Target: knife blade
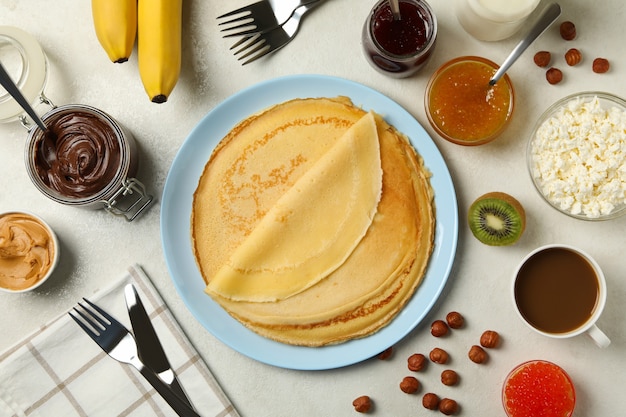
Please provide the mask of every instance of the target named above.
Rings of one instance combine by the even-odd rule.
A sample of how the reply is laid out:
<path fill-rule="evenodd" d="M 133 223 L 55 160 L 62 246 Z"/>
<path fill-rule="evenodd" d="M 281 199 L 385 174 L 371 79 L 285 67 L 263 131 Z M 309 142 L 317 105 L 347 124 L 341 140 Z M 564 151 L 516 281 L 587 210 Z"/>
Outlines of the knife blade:
<path fill-rule="evenodd" d="M 126 303 L 138 349 L 139 357 L 143 363 L 153 371 L 162 381 L 170 387 L 172 391 L 192 408 L 194 408 L 179 382 L 176 375 L 169 362 L 154 328 L 139 296 L 133 284 L 131 283 L 126 285 L 124 291 Z"/>

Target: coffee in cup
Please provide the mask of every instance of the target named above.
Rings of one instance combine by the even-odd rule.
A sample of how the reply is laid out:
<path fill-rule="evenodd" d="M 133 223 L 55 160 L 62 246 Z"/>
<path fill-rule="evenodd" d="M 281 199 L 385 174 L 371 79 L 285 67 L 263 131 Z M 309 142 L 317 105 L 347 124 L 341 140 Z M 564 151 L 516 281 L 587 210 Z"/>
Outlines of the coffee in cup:
<path fill-rule="evenodd" d="M 598 264 L 588 255 L 581 250 L 567 245 L 546 245 L 535 250 L 524 258 L 515 272 L 512 290 L 516 310 L 526 324 L 539 333 L 556 338 L 566 338 L 586 332 L 599 347 L 607 347 L 611 341 L 595 324 L 603 309 L 606 301 L 606 284 L 604 276 Z"/>

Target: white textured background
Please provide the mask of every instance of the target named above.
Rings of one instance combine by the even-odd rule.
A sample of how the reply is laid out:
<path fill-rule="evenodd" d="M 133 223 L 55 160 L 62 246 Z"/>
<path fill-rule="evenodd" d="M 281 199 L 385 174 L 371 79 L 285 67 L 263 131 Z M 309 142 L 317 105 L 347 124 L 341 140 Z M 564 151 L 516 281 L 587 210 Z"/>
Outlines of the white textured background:
<path fill-rule="evenodd" d="M 460 55 L 480 55 L 501 63 L 520 37 L 494 43 L 478 42 L 466 34 L 458 24 L 450 0 L 430 0 L 440 25 L 436 52 L 427 66 L 410 79 L 392 80 L 370 69 L 360 50 L 360 28 L 374 0 L 330 0 L 307 16 L 297 38 L 279 53 L 243 68 L 228 52 L 231 41 L 220 38 L 215 17 L 248 1 L 184 1 L 183 70 L 177 86 L 166 105 L 150 104 L 138 76 L 136 54 L 124 65 L 111 64 L 95 38 L 89 1 L 0 0 L 0 25 L 18 26 L 38 38 L 50 61 L 46 93 L 56 104 L 83 103 L 103 109 L 132 131 L 139 143 L 142 161 L 138 176 L 156 196 L 161 194 L 171 161 L 189 132 L 204 115 L 224 99 L 245 87 L 280 75 L 314 73 L 345 77 L 379 90 L 409 110 L 433 137 L 449 165 L 459 198 L 460 232 L 457 258 L 446 289 L 427 319 L 399 344 L 389 361 L 372 360 L 342 369 L 317 372 L 294 371 L 267 366 L 244 357 L 219 342 L 196 322 L 179 298 L 168 275 L 160 243 L 158 202 L 142 219 L 130 225 L 103 212 L 67 208 L 44 198 L 29 181 L 23 160 L 26 131 L 17 123 L 0 125 L 0 211 L 29 210 L 45 218 L 57 232 L 61 241 L 62 261 L 52 280 L 35 292 L 22 295 L 0 294 L 0 349 L 4 349 L 52 317 L 70 308 L 80 297 L 91 294 L 134 262 L 142 264 L 225 390 L 243 416 L 354 416 L 351 401 L 359 395 L 369 394 L 377 404 L 371 415 L 386 416 L 432 415 L 421 407 L 421 395 L 404 395 L 397 386 L 406 374 L 406 357 L 415 352 L 428 353 L 435 345 L 447 349 L 453 358 L 449 365 L 462 376 L 458 387 L 444 387 L 439 381 L 440 366 L 430 366 L 426 372 L 416 375 L 424 383 L 420 394 L 430 391 L 458 400 L 464 416 L 502 416 L 500 394 L 503 377 L 518 363 L 535 358 L 551 360 L 562 366 L 573 378 L 577 391 L 576 417 L 624 415 L 626 378 L 625 281 L 626 217 L 601 224 L 575 220 L 558 213 L 541 200 L 533 187 L 525 166 L 525 146 L 535 120 L 548 105 L 567 94 L 585 90 L 602 90 L 626 97 L 626 73 L 624 3 L 619 0 L 592 2 L 581 0 L 562 1 L 563 13 L 557 24 L 535 42 L 509 72 L 518 93 L 514 120 L 504 135 L 489 145 L 469 149 L 448 143 L 435 135 L 424 116 L 423 93 L 428 77 L 441 63 Z M 606 273 L 609 291 L 606 309 L 598 324 L 614 342 L 609 348 L 600 351 L 586 336 L 559 342 L 532 333 L 516 317 L 509 294 L 512 271 L 525 254 L 541 244 L 563 242 L 581 247 L 595 257 Z M 476 196 L 494 190 L 509 192 L 520 200 L 528 212 L 527 232 L 516 246 L 500 248 L 485 247 L 472 237 L 465 223 L 466 210 Z M 487 328 L 501 332 L 503 343 L 486 365 L 475 365 L 465 358 L 467 350 Z M 467 318 L 467 327 L 444 339 L 435 339 L 428 333 L 430 322 L 452 310 L 458 310 Z M 552 51 L 554 64 L 564 71 L 564 82 L 554 87 L 546 83 L 543 70 L 533 64 L 532 55 L 541 48 Z M 567 19 L 576 22 L 579 38 L 568 43 L 559 38 L 558 23 Z M 562 55 L 570 47 L 579 47 L 584 57 L 579 67 L 567 68 Z M 591 62 L 596 55 L 609 58 L 612 70 L 600 76 L 591 72 Z"/>

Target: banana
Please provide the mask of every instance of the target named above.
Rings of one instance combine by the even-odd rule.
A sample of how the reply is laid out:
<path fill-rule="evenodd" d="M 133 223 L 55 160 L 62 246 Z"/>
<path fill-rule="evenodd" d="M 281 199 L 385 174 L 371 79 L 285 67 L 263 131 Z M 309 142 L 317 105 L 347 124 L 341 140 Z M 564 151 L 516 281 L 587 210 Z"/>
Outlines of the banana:
<path fill-rule="evenodd" d="M 138 0 L 138 63 L 140 76 L 145 89 L 152 102 L 159 103 L 166 102 L 178 80 L 181 66 L 182 9 L 182 0 Z"/>
<path fill-rule="evenodd" d="M 95 30 L 98 40 L 112 62 L 121 63 L 127 61 L 132 51 L 135 42 L 137 31 L 137 0 L 92 0 L 92 12 Z"/>

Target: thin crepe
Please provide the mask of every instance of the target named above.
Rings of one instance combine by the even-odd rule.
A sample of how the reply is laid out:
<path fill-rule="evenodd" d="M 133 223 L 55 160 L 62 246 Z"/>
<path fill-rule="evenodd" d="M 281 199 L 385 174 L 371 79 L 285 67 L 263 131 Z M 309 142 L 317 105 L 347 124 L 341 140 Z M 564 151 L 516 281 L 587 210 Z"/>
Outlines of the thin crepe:
<path fill-rule="evenodd" d="M 365 235 L 341 266 L 314 285 L 290 297 L 274 302 L 235 301 L 215 294 L 210 295 L 233 316 L 255 332 L 278 341 L 298 345 L 319 346 L 369 335 L 389 323 L 409 300 L 423 278 L 433 246 L 434 224 L 433 194 L 429 182 L 429 173 L 405 136 L 376 116 L 382 171 L 382 195 L 373 220 Z M 192 219 L 192 234 L 197 262 L 206 281 L 210 286 L 211 279 L 258 224 L 270 208 L 315 164 L 350 127 L 365 115 L 364 111 L 354 106 L 345 98 L 331 99 L 299 99 L 277 105 L 243 121 L 232 130 L 216 149 L 206 167 L 195 195 Z M 302 244 L 306 244 L 306 236 L 302 236 Z"/>
<path fill-rule="evenodd" d="M 354 250 L 370 226 L 381 196 L 382 174 L 376 125 L 373 113 L 368 113 L 352 126 L 275 203 L 252 231 L 235 250 L 226 264 L 221 267 L 208 284 L 206 292 L 236 301 L 270 302 L 288 298 L 316 284 L 338 268 Z"/>

